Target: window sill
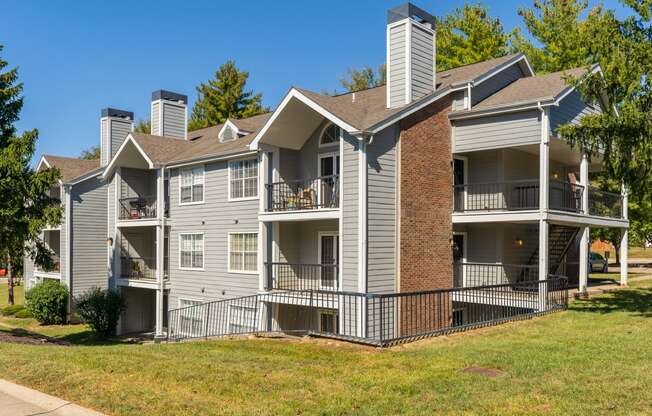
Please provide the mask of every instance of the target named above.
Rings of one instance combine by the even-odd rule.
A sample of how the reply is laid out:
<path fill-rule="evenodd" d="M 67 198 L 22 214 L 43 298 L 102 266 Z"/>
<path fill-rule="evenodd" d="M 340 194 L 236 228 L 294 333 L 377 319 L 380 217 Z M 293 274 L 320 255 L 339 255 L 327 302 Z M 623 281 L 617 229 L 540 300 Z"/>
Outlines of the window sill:
<path fill-rule="evenodd" d="M 180 206 L 185 206 L 200 205 L 205 203 L 205 201 L 201 200 L 203 201 L 190 202 L 184 203 L 180 202 L 179 205 Z"/>
<path fill-rule="evenodd" d="M 253 197 L 239 198 L 230 198 L 229 197 L 228 202 L 235 202 L 246 201 L 257 200 L 260 198 L 257 196 Z"/>
<path fill-rule="evenodd" d="M 227 273 L 234 274 L 240 274 L 253 275 L 257 275 L 260 273 L 257 271 L 240 271 L 228 269 L 227 272 Z"/>

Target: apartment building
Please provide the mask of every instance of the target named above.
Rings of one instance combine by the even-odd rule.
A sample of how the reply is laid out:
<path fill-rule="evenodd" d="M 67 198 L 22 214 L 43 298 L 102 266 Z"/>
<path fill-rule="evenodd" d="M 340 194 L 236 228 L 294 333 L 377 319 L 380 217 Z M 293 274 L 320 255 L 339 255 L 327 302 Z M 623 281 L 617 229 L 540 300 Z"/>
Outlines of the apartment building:
<path fill-rule="evenodd" d="M 287 331 L 312 329 L 335 334 L 368 337 L 374 314 L 388 314 L 387 310 L 364 312 L 370 295 L 389 295 L 451 287 L 471 287 L 546 280 L 549 275 L 566 275 L 583 289 L 587 286 L 589 227 L 614 227 L 622 230 L 621 280 L 627 282 L 627 193 L 611 194 L 589 187 L 589 173 L 601 169 L 600 156 L 589 158 L 565 142 L 555 128 L 604 109 L 603 103 L 586 103 L 567 79 L 601 71 L 598 66 L 536 76 L 524 55 L 515 54 L 439 72 L 435 71 L 435 17 L 409 3 L 388 11 L 386 36 L 387 52 L 387 85 L 333 97 L 293 87 L 273 112 L 191 132 L 187 130 L 187 96 L 163 90 L 152 93 L 151 110 L 152 134 L 111 132 L 102 121 L 103 158 L 99 177 L 106 188 L 106 235 L 107 249 L 105 284 L 126 296 L 128 307 L 118 328 L 121 333 L 152 331 L 160 338 L 169 330 L 168 312 L 173 310 L 189 332 L 200 331 L 217 319 L 227 334 L 257 329 Z M 472 305 L 545 311 L 545 299 L 535 293 L 511 305 L 503 300 L 489 302 L 481 294 L 449 299 L 445 321 L 464 320 Z M 213 301 L 254 297 L 254 301 L 233 302 L 217 317 L 197 307 Z M 297 294 L 308 290 L 338 294 L 322 302 Z M 118 110 L 105 123 L 134 120 Z M 344 303 L 345 294 L 356 294 L 355 307 Z M 389 313 L 398 316 L 410 308 L 393 306 Z"/>

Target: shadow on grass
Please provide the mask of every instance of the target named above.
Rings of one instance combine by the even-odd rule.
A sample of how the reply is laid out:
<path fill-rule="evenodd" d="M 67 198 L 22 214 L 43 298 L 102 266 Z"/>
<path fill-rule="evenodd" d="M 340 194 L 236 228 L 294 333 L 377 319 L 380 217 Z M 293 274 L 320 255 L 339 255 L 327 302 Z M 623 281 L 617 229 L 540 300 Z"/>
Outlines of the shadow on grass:
<path fill-rule="evenodd" d="M 569 310 L 580 312 L 602 313 L 621 312 L 628 312 L 636 314 L 643 317 L 652 317 L 652 289 L 648 288 L 642 288 L 633 290 L 621 290 L 613 292 L 607 295 L 585 300 L 579 300 L 574 302 L 569 305 Z"/>

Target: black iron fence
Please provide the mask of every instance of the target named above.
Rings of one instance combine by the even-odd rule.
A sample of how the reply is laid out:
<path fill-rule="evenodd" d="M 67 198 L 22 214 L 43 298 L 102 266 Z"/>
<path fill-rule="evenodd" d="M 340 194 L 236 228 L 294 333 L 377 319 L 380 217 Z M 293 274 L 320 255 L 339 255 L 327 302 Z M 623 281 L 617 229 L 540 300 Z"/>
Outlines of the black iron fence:
<path fill-rule="evenodd" d="M 149 219 L 157 217 L 156 207 L 157 201 L 156 197 L 131 197 L 129 198 L 122 198 L 119 200 L 120 204 L 119 220 Z"/>
<path fill-rule="evenodd" d="M 540 198 L 539 190 L 540 186 L 538 179 L 533 180 L 524 180 L 456 185 L 454 187 L 454 211 L 459 212 L 487 211 L 498 210 L 530 210 L 539 208 Z M 582 195 L 584 187 L 574 183 L 551 180 L 549 187 L 549 204 L 552 209 L 575 212 L 582 212 Z"/>
<path fill-rule="evenodd" d="M 308 264 L 276 262 L 266 263 L 267 283 L 266 289 L 271 290 L 316 290 L 320 289 L 327 290 L 338 290 L 338 266 L 335 264 Z"/>
<path fill-rule="evenodd" d="M 211 302 L 185 308 L 170 310 L 168 317 L 168 336 L 170 340 L 270 332 L 280 330 L 287 332 L 299 332 L 381 346 L 387 346 L 416 339 L 526 318 L 566 308 L 568 301 L 568 283 L 566 277 L 550 275 L 547 280 L 525 281 L 514 283 L 402 293 L 379 294 L 318 290 L 274 292 Z M 268 318 L 274 309 L 279 317 L 285 308 L 292 308 L 291 326 L 275 327 Z"/>
<path fill-rule="evenodd" d="M 623 218 L 623 198 L 621 194 L 608 192 L 591 187 L 589 189 L 589 207 L 588 211 L 590 215 L 613 218 Z"/>
<path fill-rule="evenodd" d="M 266 185 L 268 200 L 266 210 L 271 212 L 290 211 L 309 210 L 323 208 L 339 208 L 339 175 L 330 175 L 314 178 L 276 182 L 271 184 Z"/>
<path fill-rule="evenodd" d="M 515 283 L 525 281 L 534 281 L 539 280 L 538 265 L 505 264 L 470 262 L 457 262 L 453 264 L 454 278 L 454 287 L 468 287 Z"/>

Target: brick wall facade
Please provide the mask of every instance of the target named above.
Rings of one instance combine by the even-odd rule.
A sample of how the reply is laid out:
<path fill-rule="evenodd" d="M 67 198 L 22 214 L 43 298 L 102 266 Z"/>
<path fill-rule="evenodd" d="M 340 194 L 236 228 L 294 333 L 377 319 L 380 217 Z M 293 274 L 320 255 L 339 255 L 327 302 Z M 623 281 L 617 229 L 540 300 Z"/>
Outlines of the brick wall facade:
<path fill-rule="evenodd" d="M 451 287 L 453 283 L 452 256 L 451 244 L 452 230 L 453 184 L 451 145 L 452 129 L 447 115 L 451 110 L 451 99 L 441 99 L 427 107 L 401 121 L 400 150 L 400 291 L 404 292 Z"/>

